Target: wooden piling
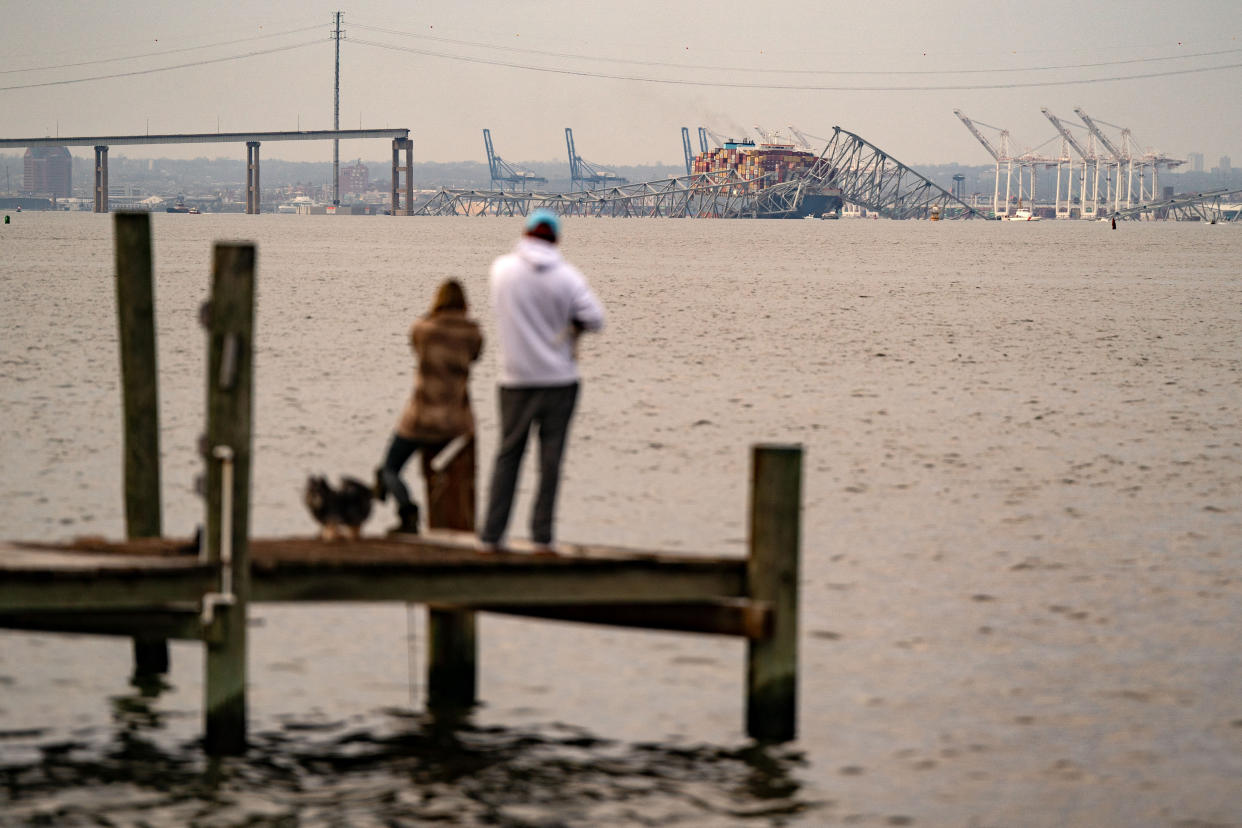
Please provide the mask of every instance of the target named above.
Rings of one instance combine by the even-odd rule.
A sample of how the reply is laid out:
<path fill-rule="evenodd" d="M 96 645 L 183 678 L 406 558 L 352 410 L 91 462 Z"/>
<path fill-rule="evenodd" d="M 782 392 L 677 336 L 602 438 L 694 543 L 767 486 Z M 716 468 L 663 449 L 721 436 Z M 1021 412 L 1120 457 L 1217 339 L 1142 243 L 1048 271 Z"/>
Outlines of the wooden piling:
<path fill-rule="evenodd" d="M 162 532 L 158 405 L 158 381 L 150 215 L 143 213 L 117 213 L 114 218 L 116 290 L 123 410 L 124 492 L 127 538 L 159 537 Z M 133 638 L 135 675 L 163 674 L 169 670 L 169 653 L 167 641 L 157 635 L 141 635 Z"/>
<path fill-rule="evenodd" d="M 217 243 L 214 249 L 211 299 L 206 319 L 208 329 L 206 541 L 208 560 L 221 565 L 220 595 L 205 598 L 204 616 L 209 616 L 211 632 L 206 641 L 205 690 L 205 747 L 213 755 L 242 753 L 246 745 L 246 710 L 247 604 L 250 592 L 248 528 L 252 439 L 255 245 Z"/>
<path fill-rule="evenodd" d="M 429 708 L 444 710 L 473 706 L 477 699 L 477 638 L 476 613 L 471 610 L 445 605 L 429 605 L 427 643 L 427 704 Z M 452 529 L 472 532 L 475 527 L 475 442 L 472 437 L 441 469 L 435 458 L 423 453 L 422 469 L 426 483 L 428 527 L 434 529 Z"/>
<path fill-rule="evenodd" d="M 748 640 L 746 719 L 748 735 L 760 741 L 779 742 L 796 738 L 798 603 L 802 448 L 796 445 L 758 445 L 753 448 L 750 517 L 750 546 L 748 562 L 748 593 L 750 599 L 769 602 L 773 609 L 771 636 Z"/>

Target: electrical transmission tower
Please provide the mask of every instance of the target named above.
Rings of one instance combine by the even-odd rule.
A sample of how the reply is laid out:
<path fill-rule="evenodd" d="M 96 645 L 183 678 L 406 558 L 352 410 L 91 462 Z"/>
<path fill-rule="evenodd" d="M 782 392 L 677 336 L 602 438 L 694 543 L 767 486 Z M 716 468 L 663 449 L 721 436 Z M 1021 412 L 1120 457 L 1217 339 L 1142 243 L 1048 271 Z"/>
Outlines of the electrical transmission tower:
<path fill-rule="evenodd" d="M 340 41 L 345 36 L 341 28 L 342 12 L 338 11 L 333 14 L 334 22 L 334 27 L 330 34 L 334 41 L 335 53 L 334 94 L 334 113 L 333 130 L 340 130 L 339 115 L 340 65 Z M 340 194 L 339 189 L 339 139 L 333 138 L 333 206 L 339 205 Z"/>

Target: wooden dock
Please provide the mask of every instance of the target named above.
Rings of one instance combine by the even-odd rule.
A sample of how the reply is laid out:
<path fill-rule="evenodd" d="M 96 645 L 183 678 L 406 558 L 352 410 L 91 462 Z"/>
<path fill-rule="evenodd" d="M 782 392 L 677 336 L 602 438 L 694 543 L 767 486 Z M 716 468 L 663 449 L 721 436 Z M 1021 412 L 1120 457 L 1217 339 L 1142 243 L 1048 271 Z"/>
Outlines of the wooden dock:
<path fill-rule="evenodd" d="M 483 554 L 473 536 L 475 463 L 473 445 L 440 470 L 424 459 L 430 529 L 425 535 L 333 541 L 310 538 L 251 538 L 249 532 L 254 246 L 216 245 L 211 300 L 202 317 L 208 333 L 205 530 L 201 544 L 160 537 L 156 388 L 148 219 L 145 214 L 117 215 L 117 264 L 126 432 L 125 453 L 127 540 L 81 539 L 65 544 L 0 542 L 0 628 L 117 635 L 134 638 L 137 672 L 165 672 L 169 638 L 201 641 L 205 651 L 205 747 L 212 754 L 239 753 L 246 747 L 247 608 L 253 602 L 389 601 L 428 605 L 428 705 L 466 707 L 477 700 L 476 612 L 494 612 L 569 621 L 736 636 L 746 639 L 746 727 L 749 735 L 762 741 L 787 741 L 796 736 L 796 709 L 801 450 L 798 446 L 753 446 L 748 558 L 678 555 L 603 546 L 561 544 L 557 555 L 537 555 L 517 541 L 508 552 Z"/>

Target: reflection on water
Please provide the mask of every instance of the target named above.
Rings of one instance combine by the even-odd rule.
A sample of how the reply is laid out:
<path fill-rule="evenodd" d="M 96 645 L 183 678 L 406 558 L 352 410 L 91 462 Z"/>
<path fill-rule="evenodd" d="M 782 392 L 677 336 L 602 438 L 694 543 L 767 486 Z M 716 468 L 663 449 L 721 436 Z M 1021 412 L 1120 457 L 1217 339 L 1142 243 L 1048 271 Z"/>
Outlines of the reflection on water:
<path fill-rule="evenodd" d="M 151 704 L 161 688 L 148 682 L 111 701 L 113 723 L 107 734 L 84 732 L 59 743 L 38 742 L 39 733 L 8 731 L 0 740 L 37 742 L 37 758 L 3 764 L 2 825 L 422 825 L 426 824 L 528 826 L 776 823 L 817 806 L 803 797 L 795 772 L 803 763 L 800 752 L 755 744 L 738 747 L 619 742 L 596 737 L 585 729 L 557 723 L 523 729 L 476 726 L 468 713 L 434 715 L 393 709 L 351 722 L 287 718 L 279 728 L 252 734 L 250 750 L 242 758 L 206 759 L 197 740 L 172 748 L 162 747 L 156 738 L 166 722 Z"/>

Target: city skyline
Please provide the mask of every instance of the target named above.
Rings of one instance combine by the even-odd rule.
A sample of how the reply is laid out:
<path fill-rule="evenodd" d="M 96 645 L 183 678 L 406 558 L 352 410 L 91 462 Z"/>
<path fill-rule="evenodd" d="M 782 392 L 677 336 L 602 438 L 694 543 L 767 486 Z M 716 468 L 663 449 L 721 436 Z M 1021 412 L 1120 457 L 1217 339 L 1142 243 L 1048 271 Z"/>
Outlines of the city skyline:
<path fill-rule="evenodd" d="M 22 137 L 332 128 L 332 12 L 342 10 L 340 127 L 410 127 L 417 160 L 451 162 L 483 158 L 482 127 L 491 127 L 497 153 L 513 163 L 564 159 L 564 127 L 573 127 L 579 154 L 600 165 L 672 164 L 681 161 L 680 127 L 705 127 L 728 137 L 755 136 L 755 125 L 784 131 L 791 124 L 811 136 L 827 138 L 835 124 L 858 133 L 909 165 L 990 162 L 987 153 L 952 114 L 957 107 L 977 122 L 1008 129 L 1015 149 L 1057 150 L 1043 105 L 1071 124 L 1079 106 L 1115 133 L 1128 126 L 1138 147 L 1185 159 L 1192 151 L 1210 159 L 1241 156 L 1242 110 L 1228 106 L 1242 71 L 1242 6 L 1222 0 L 1201 0 L 1171 7 L 1147 0 L 1126 4 L 1121 19 L 1111 7 L 1062 2 L 1042 3 L 1037 16 L 1015 3 L 956 3 L 951 9 L 901 2 L 842 8 L 794 0 L 773 9 L 738 3 L 658 3 L 642 0 L 617 7 L 566 2 L 502 3 L 274 2 L 240 16 L 227 13 L 242 7 L 189 2 L 171 17 L 163 5 L 144 1 L 86 8 L 57 0 L 6 9 L 0 96 L 6 113 L 2 138 Z M 242 146 L 126 147 L 134 158 L 242 157 Z M 313 162 L 332 157 L 330 144 L 266 145 L 264 157 Z M 341 144 L 341 158 L 382 158 L 388 151 L 384 141 L 349 141 Z"/>

